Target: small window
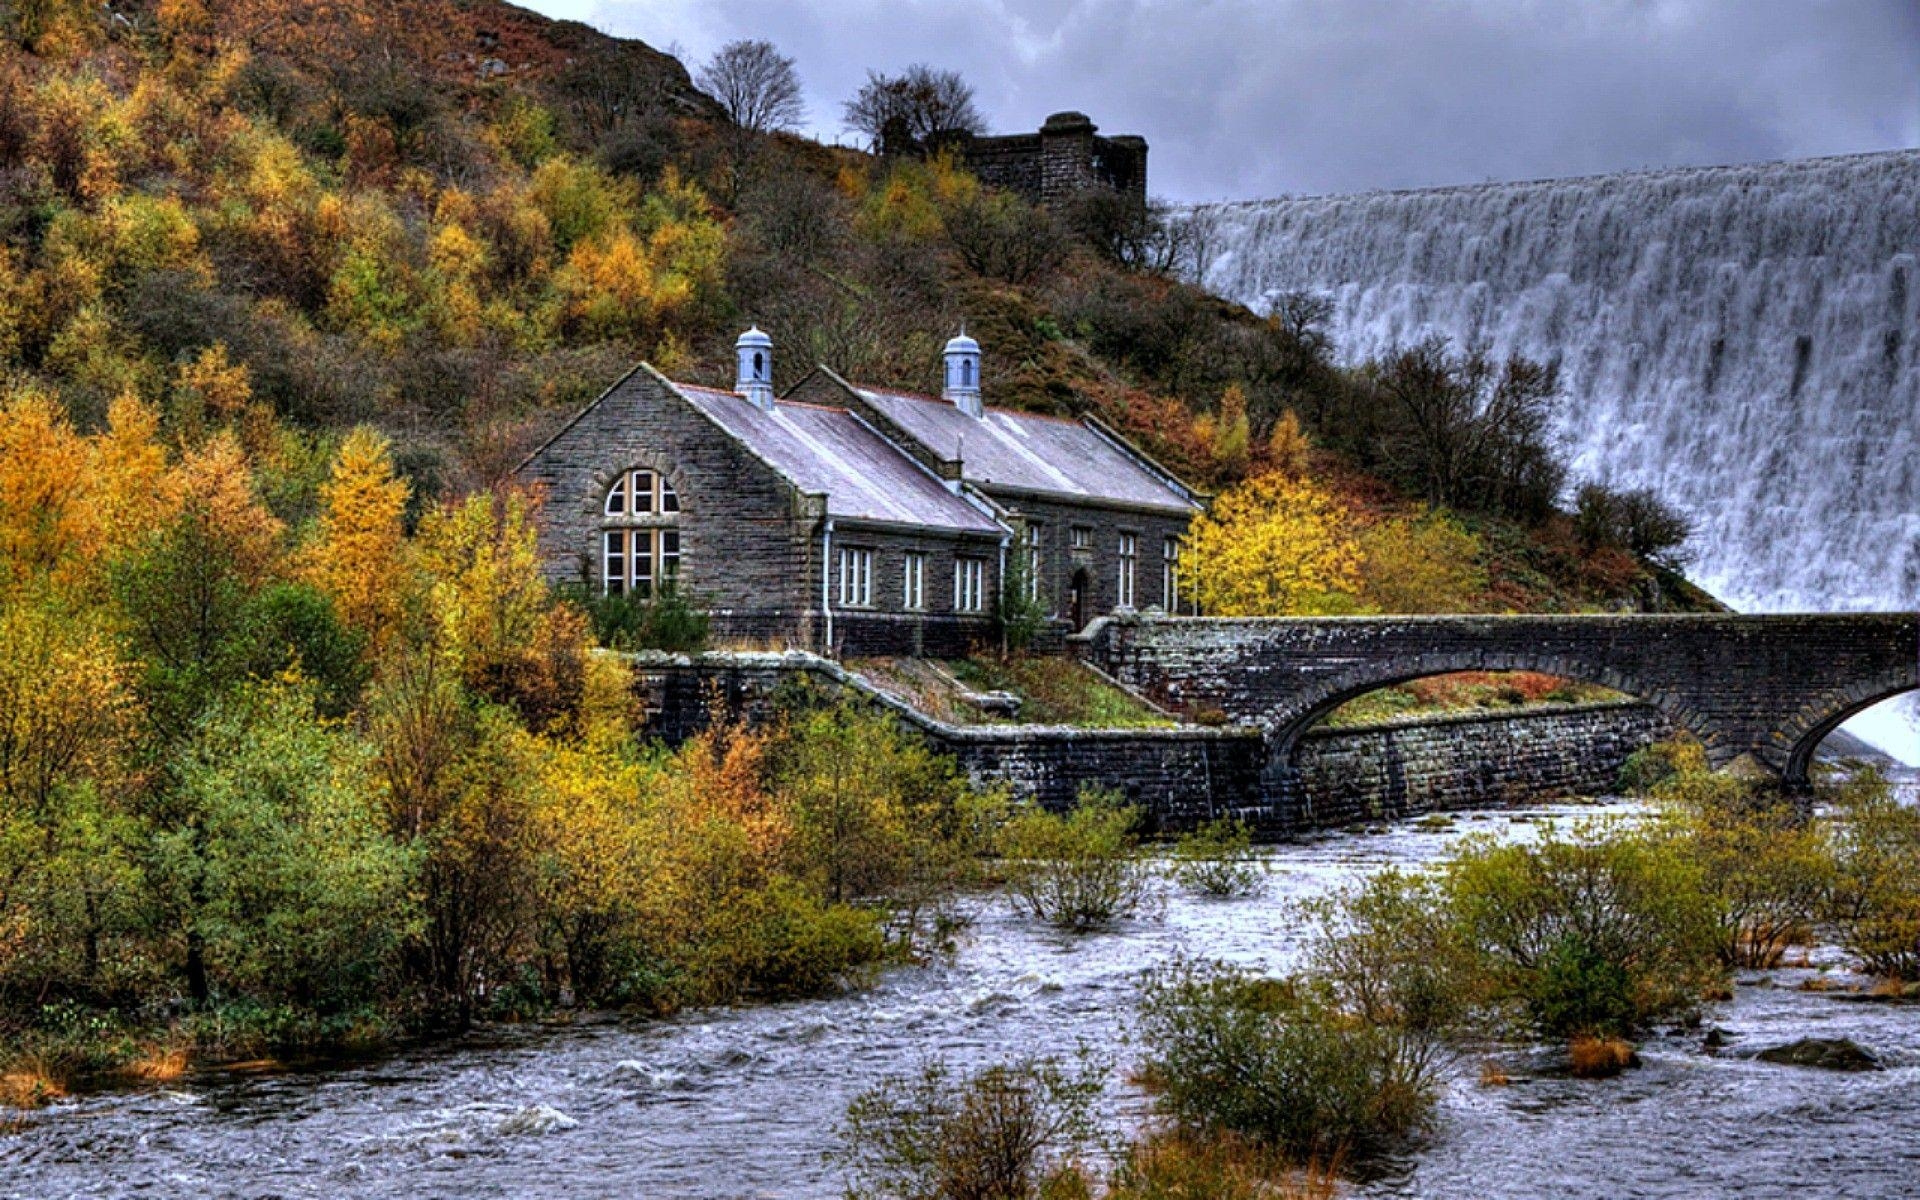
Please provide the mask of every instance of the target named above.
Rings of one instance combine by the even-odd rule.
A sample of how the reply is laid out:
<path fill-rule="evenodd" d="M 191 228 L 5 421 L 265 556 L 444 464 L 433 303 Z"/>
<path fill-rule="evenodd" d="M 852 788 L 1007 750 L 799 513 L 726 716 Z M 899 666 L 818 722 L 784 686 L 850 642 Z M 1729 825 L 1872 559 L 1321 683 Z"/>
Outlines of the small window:
<path fill-rule="evenodd" d="M 839 552 L 839 602 L 843 607 L 868 608 L 872 606 L 872 580 L 873 550 L 863 548 L 843 547 Z"/>
<path fill-rule="evenodd" d="M 605 508 L 606 515 L 618 516 L 626 514 L 627 488 L 627 477 L 623 475 L 617 479 L 608 493 Z"/>
<path fill-rule="evenodd" d="M 984 588 L 985 566 L 984 560 L 976 558 L 960 558 L 956 560 L 954 580 L 954 608 L 956 612 L 973 613 L 984 611 Z"/>
<path fill-rule="evenodd" d="M 970 388 L 973 384 L 973 365 L 971 361 L 963 359 L 961 366 L 962 385 Z"/>
<path fill-rule="evenodd" d="M 672 529 L 659 530 L 659 544 L 660 574 L 663 582 L 677 578 L 680 562 L 680 535 L 678 530 Z"/>
<path fill-rule="evenodd" d="M 1118 607 L 1129 610 L 1134 607 L 1137 540 L 1133 533 L 1123 533 L 1119 536 Z"/>
<path fill-rule="evenodd" d="M 1166 537 L 1163 542 L 1163 606 L 1168 613 L 1178 612 L 1179 596 L 1179 575 L 1180 543 L 1176 537 Z"/>
<path fill-rule="evenodd" d="M 659 481 L 659 511 L 664 514 L 677 514 L 680 510 L 677 492 L 665 478 L 661 477 Z"/>
<path fill-rule="evenodd" d="M 1076 526 L 1071 529 L 1071 538 L 1070 545 L 1072 550 L 1090 550 L 1092 545 L 1092 528 L 1083 526 Z"/>
<path fill-rule="evenodd" d="M 632 539 L 630 556 L 632 567 L 632 580 L 631 593 L 642 600 L 652 598 L 655 579 L 654 530 L 648 529 L 630 530 Z"/>
<path fill-rule="evenodd" d="M 1025 556 L 1026 584 L 1028 599 L 1037 601 L 1040 596 L 1040 582 L 1043 565 L 1042 547 L 1043 543 L 1041 526 L 1036 523 L 1028 523 L 1024 528 L 1023 539 Z"/>
<path fill-rule="evenodd" d="M 627 580 L 626 563 L 626 530 L 609 530 L 604 535 L 603 583 L 605 592 L 610 595 L 621 595 L 625 593 Z"/>
<path fill-rule="evenodd" d="M 926 558 L 924 553 L 910 552 L 904 555 L 903 580 L 903 609 L 917 611 L 925 609 L 924 581 Z"/>
<path fill-rule="evenodd" d="M 634 471 L 632 475 L 632 498 L 631 511 L 637 515 L 648 514 L 655 511 L 656 488 L 654 472 L 648 471 Z"/>

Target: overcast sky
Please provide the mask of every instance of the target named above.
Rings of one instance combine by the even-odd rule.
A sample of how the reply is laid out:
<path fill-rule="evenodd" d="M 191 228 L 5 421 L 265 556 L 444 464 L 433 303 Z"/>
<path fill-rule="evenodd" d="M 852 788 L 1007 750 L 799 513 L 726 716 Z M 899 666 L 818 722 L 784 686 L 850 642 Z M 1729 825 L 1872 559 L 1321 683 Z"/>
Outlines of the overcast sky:
<path fill-rule="evenodd" d="M 681 52 L 691 68 L 735 37 L 764 37 L 795 59 L 808 96 L 811 132 L 829 141 L 840 135 L 840 106 L 872 68 L 892 70 L 918 60 L 960 70 L 974 85 L 995 131 L 1029 131 L 1055 109 L 1085 110 L 1107 133 L 1140 133 L 1150 141 L 1150 189 L 1174 199 L 1243 198 L 1554 176 L 1643 167 L 1800 157 L 1920 145 L 1920 0 L 530 0 L 533 8 Z"/>

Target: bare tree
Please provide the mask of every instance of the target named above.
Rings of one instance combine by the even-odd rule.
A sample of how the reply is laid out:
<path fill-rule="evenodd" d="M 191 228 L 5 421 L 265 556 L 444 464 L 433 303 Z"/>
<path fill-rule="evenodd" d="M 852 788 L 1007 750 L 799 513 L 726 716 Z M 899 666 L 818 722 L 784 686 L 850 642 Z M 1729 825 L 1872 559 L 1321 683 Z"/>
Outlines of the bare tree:
<path fill-rule="evenodd" d="M 890 127 L 920 142 L 937 133 L 961 131 L 977 135 L 985 133 L 987 124 L 975 104 L 973 88 L 955 71 L 937 69 L 921 62 L 892 77 L 872 71 L 857 95 L 843 106 L 846 127 L 867 135 L 877 149 L 883 145 Z"/>
<path fill-rule="evenodd" d="M 703 67 L 695 79 L 698 86 L 716 99 L 732 120 L 743 129 L 760 133 L 794 129 L 804 120 L 805 109 L 793 59 L 782 56 L 769 41 L 741 39 L 725 44 Z"/>

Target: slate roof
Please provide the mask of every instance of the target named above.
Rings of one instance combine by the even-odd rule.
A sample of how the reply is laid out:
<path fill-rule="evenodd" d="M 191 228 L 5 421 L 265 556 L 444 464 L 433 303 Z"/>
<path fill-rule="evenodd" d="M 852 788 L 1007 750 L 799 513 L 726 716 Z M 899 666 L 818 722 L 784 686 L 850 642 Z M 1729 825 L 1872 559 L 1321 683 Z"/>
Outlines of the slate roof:
<path fill-rule="evenodd" d="M 949 490 L 948 486 L 846 409 L 780 400 L 769 413 L 733 392 L 676 383 L 677 391 L 752 452 L 762 458 L 803 491 L 826 494 L 829 516 L 992 534 L 1005 533 L 1002 526 L 978 507 Z"/>
<path fill-rule="evenodd" d="M 1074 499 L 1110 502 L 1192 514 L 1197 506 L 1188 496 L 1100 432 L 1084 422 L 989 407 L 976 419 L 947 402 L 926 395 L 854 386 L 876 409 L 932 451 L 945 458 L 961 458 L 964 478 L 976 484 L 1055 494 Z"/>

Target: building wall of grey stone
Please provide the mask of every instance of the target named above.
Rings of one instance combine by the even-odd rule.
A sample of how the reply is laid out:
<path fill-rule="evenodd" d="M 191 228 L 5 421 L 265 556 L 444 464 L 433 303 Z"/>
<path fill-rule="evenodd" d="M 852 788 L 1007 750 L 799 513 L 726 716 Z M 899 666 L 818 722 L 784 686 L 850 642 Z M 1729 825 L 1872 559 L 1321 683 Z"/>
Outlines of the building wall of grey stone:
<path fill-rule="evenodd" d="M 1116 611 L 1119 602 L 1120 540 L 1122 533 L 1132 533 L 1136 540 L 1134 609 L 1169 609 L 1171 598 L 1165 594 L 1163 579 L 1163 551 L 1167 539 L 1182 539 L 1188 530 L 1189 519 L 1148 510 L 1135 510 L 1065 501 L 985 487 L 981 489 L 1007 510 L 1013 521 L 1037 521 L 1041 531 L 1041 588 L 1051 614 L 1069 628 L 1071 587 L 1075 574 L 1084 570 L 1087 589 L 1086 615 L 1089 619 Z M 1087 548 L 1075 549 L 1071 543 L 1074 528 L 1087 529 Z"/>
<path fill-rule="evenodd" d="M 1631 752 L 1665 735 L 1670 727 L 1659 712 L 1638 704 L 1573 706 L 1404 720 L 1364 727 L 1314 730 L 1300 740 L 1282 786 L 1272 786 L 1265 738 L 1248 729 L 1087 730 L 1056 727 L 946 725 L 869 688 L 833 663 L 807 655 L 710 655 L 692 659 L 647 654 L 634 659 L 649 733 L 672 742 L 694 735 L 724 713 L 759 722 L 771 717 L 784 690 L 805 687 L 824 695 L 849 694 L 890 713 L 926 738 L 980 786 L 1001 786 L 1056 810 L 1070 807 L 1085 787 L 1117 790 L 1144 810 L 1154 831 L 1173 834 L 1222 816 L 1236 816 L 1270 839 L 1314 828 L 1439 811 L 1467 810 L 1610 791 Z"/>
<path fill-rule="evenodd" d="M 644 368 L 624 378 L 530 458 L 516 476 L 543 496 L 537 531 L 543 570 L 552 581 L 600 587 L 605 494 L 622 472 L 643 466 L 660 472 L 671 482 L 679 498 L 679 514 L 625 518 L 620 524 L 678 529 L 680 537 L 680 583 L 697 605 L 709 611 L 715 638 L 825 649 L 824 602 L 838 609 L 837 546 L 859 546 L 875 550 L 872 608 L 834 613 L 833 650 L 850 654 L 961 654 L 991 638 L 991 617 L 953 612 L 953 574 L 960 555 L 982 560 L 988 608 L 996 591 L 1000 566 L 1000 535 L 966 535 L 837 522 L 834 548 L 823 547 L 824 498 L 801 492 Z M 904 555 L 911 550 L 927 555 L 924 613 L 907 613 L 902 608 Z"/>
<path fill-rule="evenodd" d="M 951 147 L 959 153 L 969 170 L 983 182 L 1018 194 L 1032 202 L 1054 208 L 1062 208 L 1092 191 L 1114 192 L 1143 205 L 1146 200 L 1147 142 L 1136 135 L 1101 137 L 1090 118 L 1078 112 L 1062 112 L 1051 115 L 1036 133 L 977 137 L 958 132 L 935 135 L 927 151 Z"/>

